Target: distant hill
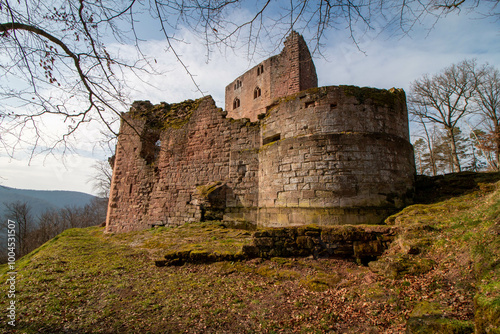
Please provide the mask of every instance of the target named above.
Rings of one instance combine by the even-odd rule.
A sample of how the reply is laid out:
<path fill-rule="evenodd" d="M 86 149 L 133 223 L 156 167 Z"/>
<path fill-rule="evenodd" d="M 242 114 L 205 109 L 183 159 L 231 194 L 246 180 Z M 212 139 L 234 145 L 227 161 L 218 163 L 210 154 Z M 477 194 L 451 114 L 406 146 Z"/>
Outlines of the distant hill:
<path fill-rule="evenodd" d="M 4 204 L 19 201 L 26 202 L 32 207 L 32 215 L 37 216 L 48 209 L 59 209 L 68 206 L 84 206 L 89 203 L 96 197 L 86 193 L 71 191 L 34 190 L 10 188 L 11 187 L 0 186 L 0 218 L 6 212 Z"/>

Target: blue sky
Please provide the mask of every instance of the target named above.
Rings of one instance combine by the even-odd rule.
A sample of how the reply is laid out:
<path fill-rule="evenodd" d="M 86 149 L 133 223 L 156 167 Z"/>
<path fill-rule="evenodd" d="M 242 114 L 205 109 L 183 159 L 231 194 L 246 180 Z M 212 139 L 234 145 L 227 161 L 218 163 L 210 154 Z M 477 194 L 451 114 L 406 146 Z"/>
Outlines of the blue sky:
<path fill-rule="evenodd" d="M 382 88 L 398 87 L 409 91 L 411 82 L 427 73 L 435 73 L 452 64 L 465 59 L 476 58 L 480 64 L 487 62 L 500 68 L 500 22 L 489 19 L 477 19 L 477 15 L 472 15 L 464 11 L 458 15 L 452 14 L 442 19 L 430 30 L 431 21 L 416 26 L 408 35 L 391 35 L 389 30 L 384 32 L 374 31 L 359 36 L 359 49 L 351 40 L 346 30 L 331 30 L 325 37 L 322 56 L 316 55 L 315 62 L 320 86 L 344 84 Z M 111 153 L 110 149 L 96 144 L 96 139 L 101 137 L 103 129 L 93 126 L 86 126 L 74 142 L 74 152 L 65 153 L 64 162 L 60 154 L 36 156 L 29 161 L 27 153 L 19 150 L 13 158 L 1 154 L 0 159 L 1 172 L 0 185 L 28 189 L 71 190 L 92 193 L 91 185 L 88 181 L 92 173 L 91 165 L 97 160 L 105 160 Z M 195 77 L 205 95 L 212 95 L 219 107 L 224 107 L 224 90 L 227 83 L 270 55 L 263 52 L 255 54 L 255 58 L 248 60 L 244 47 L 222 53 L 214 53 L 207 63 L 204 46 L 185 28 L 176 34 L 188 43 L 177 44 L 176 49 Z M 166 45 L 159 34 L 151 34 L 158 39 L 142 42 L 143 51 L 156 60 L 159 67 L 165 73 L 160 76 L 144 76 L 140 79 L 126 72 L 126 80 L 134 90 L 130 92 L 131 100 L 149 100 L 154 103 L 164 101 L 172 103 L 200 97 L 201 93 L 197 92 L 190 79 L 171 53 L 165 53 Z M 119 50 L 122 56 L 131 53 L 132 47 L 125 45 L 114 45 L 115 50 Z M 272 50 L 278 46 L 263 42 L 263 50 Z"/>

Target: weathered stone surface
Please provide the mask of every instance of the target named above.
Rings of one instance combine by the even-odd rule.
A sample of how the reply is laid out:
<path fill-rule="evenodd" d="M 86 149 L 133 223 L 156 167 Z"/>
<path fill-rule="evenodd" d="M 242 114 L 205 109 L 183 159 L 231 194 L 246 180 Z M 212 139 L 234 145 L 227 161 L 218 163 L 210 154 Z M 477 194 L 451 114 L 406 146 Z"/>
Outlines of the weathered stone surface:
<path fill-rule="evenodd" d="M 162 103 L 154 105 L 147 101 L 134 102 L 129 113 L 123 115 L 116 151 L 106 226 L 106 232 L 120 232 L 144 229 L 156 225 L 173 226 L 190 222 L 216 219 L 246 226 L 284 227 L 310 225 L 327 226 L 351 224 L 377 224 L 411 199 L 414 180 L 413 151 L 409 139 L 405 93 L 401 90 L 384 90 L 346 86 L 317 87 L 316 71 L 302 38 L 294 32 L 287 41 L 283 52 L 247 72 L 226 88 L 227 112 L 217 108 L 211 96 L 175 104 Z M 345 232 L 352 239 L 356 237 L 356 228 Z M 237 96 L 242 104 L 234 109 L 232 102 Z M 261 96 L 253 96 L 254 88 L 260 88 Z M 318 237 L 313 230 L 307 230 L 308 237 Z M 336 235 L 332 235 L 324 242 L 335 242 Z M 266 113 L 261 117 L 255 117 L 261 112 Z"/>
<path fill-rule="evenodd" d="M 338 226 L 326 227 L 308 226 L 306 227 L 293 227 L 268 229 L 261 231 L 256 231 L 253 235 L 253 246 L 256 248 L 248 248 L 248 253 L 244 248 L 243 253 L 254 256 L 263 257 L 277 256 L 286 257 L 300 256 L 333 257 L 354 258 L 366 263 L 366 259 L 374 259 L 382 254 L 395 237 L 395 228 L 388 227 L 356 226 Z M 354 231 L 357 233 L 345 233 Z"/>

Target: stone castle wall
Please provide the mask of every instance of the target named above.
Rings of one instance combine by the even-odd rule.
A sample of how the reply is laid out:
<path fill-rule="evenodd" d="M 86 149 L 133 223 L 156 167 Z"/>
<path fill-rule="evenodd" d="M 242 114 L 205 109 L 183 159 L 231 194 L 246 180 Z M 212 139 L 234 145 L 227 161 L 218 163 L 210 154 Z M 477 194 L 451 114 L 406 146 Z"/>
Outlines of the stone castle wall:
<path fill-rule="evenodd" d="M 382 217 L 387 216 L 411 197 L 414 173 L 412 148 L 409 142 L 408 123 L 404 91 L 397 90 L 389 91 L 345 86 L 313 89 L 288 97 L 272 108 L 261 122 L 262 147 L 259 151 L 259 211 L 256 220 L 259 225 L 274 226 L 290 226 L 311 223 L 323 225 L 354 223 L 380 223 Z"/>
<path fill-rule="evenodd" d="M 256 207 L 258 199 L 257 184 L 258 161 L 256 155 L 247 153 L 256 151 L 260 127 L 245 120 L 225 119 L 225 113 L 217 107 L 210 96 L 196 101 L 190 101 L 183 106 L 188 112 L 181 120 L 172 122 L 161 119 L 157 122 L 154 116 L 164 114 L 168 105 L 153 106 L 148 102 L 135 102 L 122 123 L 117 147 L 108 215 L 107 231 L 127 231 L 147 228 L 153 225 L 179 225 L 186 222 L 203 220 L 204 209 L 212 204 L 216 207 L 237 206 Z M 154 153 L 148 157 L 144 152 L 146 147 L 152 147 L 149 151 Z"/>
<path fill-rule="evenodd" d="M 279 55 L 269 58 L 238 78 L 226 88 L 226 112 L 216 106 L 211 96 L 175 104 L 162 103 L 154 106 L 149 101 L 135 102 L 128 113 L 123 116 L 116 152 L 106 228 L 108 232 L 139 230 L 156 225 L 179 225 L 189 221 L 222 220 L 255 224 L 261 226 L 283 227 L 303 225 L 376 224 L 411 200 L 415 171 L 412 146 L 409 141 L 408 118 L 404 91 L 395 89 L 385 90 L 347 86 L 317 87 L 316 71 L 306 44 L 301 36 L 294 32 L 286 39 L 284 49 Z"/>
<path fill-rule="evenodd" d="M 106 231 L 127 231 L 147 228 L 156 225 L 175 225 L 206 219 L 220 219 L 236 221 L 247 221 L 263 226 L 286 226 L 311 224 L 328 225 L 366 223 L 377 223 L 408 201 L 413 185 L 414 168 L 412 147 L 408 141 L 408 125 L 404 92 L 342 86 L 315 88 L 278 100 L 258 122 L 228 118 L 225 112 L 217 108 L 210 97 L 174 105 L 161 104 L 154 106 L 147 102 L 135 102 L 122 123 L 116 155 Z M 164 117 L 171 114 L 173 118 Z"/>
<path fill-rule="evenodd" d="M 294 32 L 286 39 L 284 49 L 280 54 L 272 57 L 262 62 L 237 78 L 225 88 L 225 108 L 228 112 L 228 117 L 236 119 L 247 118 L 253 121 L 258 121 L 258 115 L 265 113 L 267 108 L 275 99 L 291 95 L 310 88 L 317 87 L 318 83 L 315 67 L 308 49 L 303 37 Z M 236 104 L 234 100 L 239 100 Z"/>

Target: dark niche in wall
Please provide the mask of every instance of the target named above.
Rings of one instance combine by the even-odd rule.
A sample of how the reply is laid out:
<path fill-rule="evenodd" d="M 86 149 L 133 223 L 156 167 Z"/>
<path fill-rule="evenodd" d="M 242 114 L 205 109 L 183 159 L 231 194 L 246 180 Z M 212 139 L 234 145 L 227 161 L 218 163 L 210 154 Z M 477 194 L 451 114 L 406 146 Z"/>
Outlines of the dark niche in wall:
<path fill-rule="evenodd" d="M 278 132 L 278 134 L 273 135 L 263 139 L 263 145 L 265 145 L 274 142 L 279 141 L 281 138 L 281 136 Z"/>
<path fill-rule="evenodd" d="M 159 138 L 160 137 L 159 133 L 155 131 L 156 132 L 150 132 L 143 135 L 141 142 L 142 145 L 140 155 L 146 162 L 149 166 L 155 161 L 156 161 L 159 155 L 161 148 L 161 142 Z"/>

